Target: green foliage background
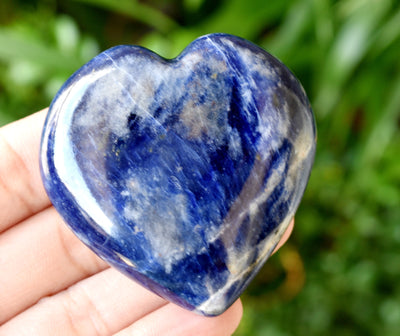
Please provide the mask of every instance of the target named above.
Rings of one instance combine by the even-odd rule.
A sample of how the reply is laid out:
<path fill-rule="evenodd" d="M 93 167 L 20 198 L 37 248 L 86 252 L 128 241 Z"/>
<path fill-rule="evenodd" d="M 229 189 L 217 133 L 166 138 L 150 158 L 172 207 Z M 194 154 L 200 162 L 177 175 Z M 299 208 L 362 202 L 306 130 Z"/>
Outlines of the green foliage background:
<path fill-rule="evenodd" d="M 398 335 L 400 327 L 400 109 L 400 3 L 395 0 L 184 0 L 42 0 L 30 1 L 0 0 L 0 126 L 47 106 L 62 83 L 83 64 L 99 52 L 117 44 L 141 44 L 167 57 L 174 57 L 191 41 L 201 35 L 213 32 L 224 32 L 242 36 L 260 45 L 283 61 L 299 78 L 309 95 L 317 119 L 318 135 L 318 150 L 310 182 L 296 218 L 297 224 L 290 240 L 280 252 L 271 258 L 243 296 L 245 310 L 242 323 L 235 336 L 253 335 Z"/>

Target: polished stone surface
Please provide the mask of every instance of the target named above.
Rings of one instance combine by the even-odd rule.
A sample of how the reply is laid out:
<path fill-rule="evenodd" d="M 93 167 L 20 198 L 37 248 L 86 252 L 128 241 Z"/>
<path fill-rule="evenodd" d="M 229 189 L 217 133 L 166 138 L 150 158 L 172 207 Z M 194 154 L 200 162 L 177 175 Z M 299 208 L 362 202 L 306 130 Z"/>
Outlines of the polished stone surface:
<path fill-rule="evenodd" d="M 263 50 L 247 41 L 230 35 L 214 34 L 199 38 L 187 47 L 176 59 L 166 60 L 146 49 L 135 46 L 117 46 L 102 53 L 80 69 L 66 82 L 52 102 L 43 133 L 41 151 L 41 166 L 44 185 L 53 204 L 77 236 L 104 260 L 156 293 L 188 309 L 207 315 L 219 315 L 238 298 L 273 250 L 295 213 L 307 183 L 315 151 L 315 126 L 309 103 L 302 87 L 285 66 Z"/>

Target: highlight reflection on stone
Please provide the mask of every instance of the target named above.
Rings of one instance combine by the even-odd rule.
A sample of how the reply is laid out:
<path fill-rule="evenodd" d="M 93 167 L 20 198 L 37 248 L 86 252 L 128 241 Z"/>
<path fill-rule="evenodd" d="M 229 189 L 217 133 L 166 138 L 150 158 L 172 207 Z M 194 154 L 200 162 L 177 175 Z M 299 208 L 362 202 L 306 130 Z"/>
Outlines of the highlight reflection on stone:
<path fill-rule="evenodd" d="M 207 315 L 219 315 L 238 298 L 272 252 L 295 213 L 307 183 L 315 151 L 315 125 L 309 103 L 301 85 L 285 66 L 263 50 L 247 41 L 230 35 L 213 34 L 199 38 L 187 47 L 176 59 L 166 60 L 146 49 L 135 46 L 117 46 L 102 53 L 80 69 L 66 82 L 52 102 L 43 133 L 41 151 L 41 166 L 44 185 L 53 204 L 77 236 L 96 253 L 110 264 L 161 296 L 186 308 Z"/>

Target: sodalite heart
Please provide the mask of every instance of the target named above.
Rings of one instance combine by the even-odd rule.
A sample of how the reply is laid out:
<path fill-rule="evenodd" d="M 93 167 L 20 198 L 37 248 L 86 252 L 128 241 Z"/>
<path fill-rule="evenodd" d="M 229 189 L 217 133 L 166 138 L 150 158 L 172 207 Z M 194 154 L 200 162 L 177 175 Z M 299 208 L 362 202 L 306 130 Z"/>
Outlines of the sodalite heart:
<path fill-rule="evenodd" d="M 176 59 L 166 60 L 146 49 L 135 46 L 117 46 L 102 53 L 80 69 L 66 82 L 52 102 L 43 132 L 41 151 L 41 166 L 44 185 L 53 204 L 77 236 L 96 253 L 110 264 L 161 296 L 186 308 L 207 315 L 219 315 L 238 298 L 272 252 L 294 215 L 307 183 L 315 151 L 315 126 L 309 103 L 300 84 L 285 66 L 260 48 L 243 39 L 223 34 L 213 34 L 196 39 Z"/>

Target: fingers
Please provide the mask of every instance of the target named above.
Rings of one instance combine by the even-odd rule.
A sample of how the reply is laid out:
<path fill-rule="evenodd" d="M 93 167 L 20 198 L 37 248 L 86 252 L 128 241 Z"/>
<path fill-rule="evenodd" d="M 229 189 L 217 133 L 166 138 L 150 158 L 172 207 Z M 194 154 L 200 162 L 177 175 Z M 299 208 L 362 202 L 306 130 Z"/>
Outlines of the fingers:
<path fill-rule="evenodd" d="M 173 304 L 168 304 L 155 311 L 118 333 L 116 336 L 128 336 L 132 335 L 139 336 L 154 336 L 158 335 L 169 336 L 181 336 L 198 335 L 217 336 L 232 335 L 238 326 L 242 316 L 242 305 L 239 299 L 222 315 L 215 317 L 206 317 L 195 314 Z"/>
<path fill-rule="evenodd" d="M 0 232 L 50 205 L 50 202 L 44 190 L 40 176 L 38 159 L 39 151 L 40 136 L 46 113 L 46 109 L 17 122 L 8 125 L 0 129 L 0 228 Z"/>
<path fill-rule="evenodd" d="M 43 297 L 54 294 L 91 275 L 107 267 L 106 263 L 101 260 L 81 242 L 75 236 L 64 223 L 53 207 L 50 207 L 33 216 L 8 230 L 0 236 L 0 324 L 29 307 Z"/>
<path fill-rule="evenodd" d="M 76 238 L 63 222 L 52 206 L 15 226 L 0 236 L 0 273 L 8 275 L 0 277 L 0 325 L 15 315 L 31 306 L 41 298 L 58 292 L 87 277 L 107 267 L 106 263 L 101 260 Z M 283 244 L 291 232 L 293 226 L 292 222 L 279 245 Z"/>
<path fill-rule="evenodd" d="M 293 218 L 285 232 L 280 241 L 275 248 L 273 252 L 274 253 L 278 251 L 286 242 L 289 238 L 293 230 L 294 226 L 295 219 Z"/>
<path fill-rule="evenodd" d="M 0 327 L 0 335 L 85 335 L 111 335 L 121 330 L 121 335 L 172 335 L 176 336 L 191 335 L 231 335 L 239 323 L 242 313 L 242 307 L 240 301 L 236 302 L 228 311 L 217 317 L 211 318 L 200 316 L 169 303 L 147 290 L 113 269 L 107 269 L 78 283 L 67 290 L 56 295 L 45 299 Z"/>
<path fill-rule="evenodd" d="M 43 336 L 52 335 L 111 335 L 166 304 L 165 300 L 147 290 L 113 269 L 109 268 L 78 283 L 66 290 L 58 294 L 40 301 L 39 303 L 8 322 L 0 330 L 0 335 L 39 335 Z"/>

